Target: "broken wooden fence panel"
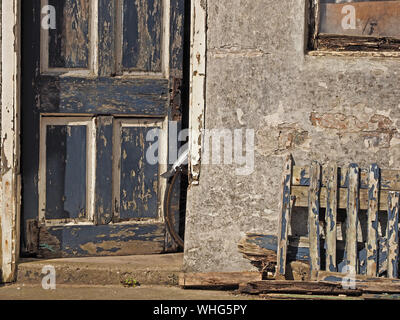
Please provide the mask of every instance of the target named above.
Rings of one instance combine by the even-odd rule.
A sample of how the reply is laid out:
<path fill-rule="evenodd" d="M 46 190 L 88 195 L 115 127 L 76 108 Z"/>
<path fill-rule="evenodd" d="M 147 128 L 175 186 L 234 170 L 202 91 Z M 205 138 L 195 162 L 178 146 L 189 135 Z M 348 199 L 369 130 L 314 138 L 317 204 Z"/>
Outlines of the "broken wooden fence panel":
<path fill-rule="evenodd" d="M 357 164 L 351 164 L 345 168 L 339 168 L 337 164 L 332 162 L 327 166 L 323 168 L 315 161 L 309 166 L 303 167 L 294 166 L 291 156 L 286 159 L 282 180 L 282 194 L 278 236 L 262 235 L 251 235 L 241 241 L 239 246 L 241 253 L 263 272 L 274 267 L 276 261 L 276 279 L 281 279 L 291 275 L 287 272 L 294 261 L 308 262 L 310 279 L 316 281 L 320 271 L 335 273 L 339 271 L 343 274 L 357 274 L 372 278 L 381 276 L 385 274 L 391 278 L 398 278 L 399 250 L 399 227 L 400 171 L 392 170 L 381 170 L 377 164 L 373 164 L 367 169 L 360 169 Z M 297 237 L 289 236 L 289 229 L 294 199 L 296 207 L 308 207 L 308 235 L 303 242 L 296 244 L 292 241 Z M 346 231 L 342 240 L 338 239 L 338 216 L 338 209 L 346 209 Z M 382 236 L 378 231 L 378 216 L 384 211 L 388 211 L 387 234 Z M 362 239 L 358 233 L 359 221 L 359 215 L 367 212 L 366 238 Z M 325 233 L 321 238 L 320 221 L 320 208 L 325 208 L 324 220 L 326 228 Z M 321 257 L 324 253 L 325 269 L 321 262 Z M 322 253 L 321 246 L 325 249 Z"/>

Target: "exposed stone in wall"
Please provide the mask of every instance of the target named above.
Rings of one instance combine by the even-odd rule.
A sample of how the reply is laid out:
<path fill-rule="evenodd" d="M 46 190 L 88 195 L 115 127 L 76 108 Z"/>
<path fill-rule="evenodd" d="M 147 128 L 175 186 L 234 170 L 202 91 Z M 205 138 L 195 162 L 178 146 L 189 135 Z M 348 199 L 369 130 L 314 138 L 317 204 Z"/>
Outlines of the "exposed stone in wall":
<path fill-rule="evenodd" d="M 237 243 L 247 232 L 276 234 L 278 217 L 281 172 L 285 156 L 291 152 L 297 165 L 304 165 L 315 159 L 323 164 L 331 160 L 336 161 L 342 167 L 354 161 L 364 168 L 375 161 L 383 168 L 400 169 L 400 86 L 400 61 L 394 58 L 342 57 L 326 56 L 322 57 L 308 56 L 304 53 L 305 33 L 305 0 L 240 0 L 224 1 L 208 0 L 208 47 L 206 128 L 251 128 L 255 130 L 255 172 L 249 176 L 236 176 L 234 165 L 220 166 L 203 165 L 199 186 L 191 188 L 189 192 L 185 256 L 185 268 L 189 271 L 236 271 L 252 269 L 251 265 L 238 253 Z M 306 226 L 306 217 L 304 213 L 293 216 L 294 233 L 304 233 Z"/>

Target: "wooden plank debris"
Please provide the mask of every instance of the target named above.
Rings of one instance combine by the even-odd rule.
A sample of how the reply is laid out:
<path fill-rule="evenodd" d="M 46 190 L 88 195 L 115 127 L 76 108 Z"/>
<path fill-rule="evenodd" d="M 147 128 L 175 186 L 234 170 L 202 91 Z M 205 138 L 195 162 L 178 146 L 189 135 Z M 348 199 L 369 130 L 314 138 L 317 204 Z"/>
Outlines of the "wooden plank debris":
<path fill-rule="evenodd" d="M 327 301 L 334 300 L 332 301 L 341 300 L 351 300 L 349 301 L 358 300 L 364 300 L 364 296 L 355 296 L 339 295 L 335 296 L 327 295 L 323 295 L 297 294 L 293 294 L 272 293 L 268 294 L 260 294 L 260 298 L 263 298 L 267 300 L 329 300 Z"/>
<path fill-rule="evenodd" d="M 186 288 L 207 288 L 230 289 L 237 289 L 240 283 L 245 283 L 254 281 L 258 281 L 262 279 L 262 274 L 259 272 L 222 272 L 220 273 L 216 272 L 212 273 L 181 273 L 179 279 L 179 286 Z"/>
<path fill-rule="evenodd" d="M 358 275 L 354 275 L 354 285 L 357 290 L 361 290 L 366 293 L 400 293 L 400 280 L 396 279 L 380 278 L 371 278 L 364 275 L 360 275 L 356 274 Z M 320 282 L 334 284 L 341 284 L 348 280 L 349 274 L 326 272 L 328 271 L 319 271 L 317 281 Z"/>
<path fill-rule="evenodd" d="M 347 295 L 354 295 L 358 296 L 362 294 L 362 291 L 357 289 L 343 289 L 341 285 L 336 283 L 330 283 L 310 281 L 293 281 L 271 280 L 265 280 L 261 281 L 250 282 L 239 287 L 239 292 L 247 294 L 256 294 L 279 293 L 307 294 L 311 293 L 315 294 L 332 295 L 346 294 Z"/>

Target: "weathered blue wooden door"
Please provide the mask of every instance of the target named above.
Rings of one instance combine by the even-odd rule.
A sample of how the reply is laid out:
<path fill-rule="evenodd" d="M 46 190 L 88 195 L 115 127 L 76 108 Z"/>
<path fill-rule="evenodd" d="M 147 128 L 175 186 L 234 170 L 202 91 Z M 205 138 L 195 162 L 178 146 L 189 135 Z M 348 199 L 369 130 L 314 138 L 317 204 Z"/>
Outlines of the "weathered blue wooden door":
<path fill-rule="evenodd" d="M 22 232 L 21 251 L 26 254 L 35 254 L 40 257 L 119 255 L 160 253 L 166 249 L 166 233 L 161 204 L 166 184 L 160 176 L 167 169 L 169 121 L 181 121 L 177 96 L 182 78 L 185 0 L 27 0 L 23 3 L 22 58 L 22 179 Z"/>

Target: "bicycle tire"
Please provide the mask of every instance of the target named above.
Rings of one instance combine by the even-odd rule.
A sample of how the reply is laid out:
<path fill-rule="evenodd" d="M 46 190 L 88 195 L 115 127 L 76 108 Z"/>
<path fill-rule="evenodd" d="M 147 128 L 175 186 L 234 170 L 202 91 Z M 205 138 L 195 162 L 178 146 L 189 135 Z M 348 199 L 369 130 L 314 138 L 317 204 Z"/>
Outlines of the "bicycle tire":
<path fill-rule="evenodd" d="M 185 172 L 179 169 L 168 181 L 167 187 L 164 199 L 164 215 L 167 228 L 171 236 L 175 242 L 180 248 L 184 249 L 184 240 L 183 238 L 176 229 L 175 212 L 171 208 L 172 198 L 175 186 L 175 184 L 179 181 L 178 177 L 184 177 Z M 184 214 L 180 211 L 179 216 L 180 220 L 185 218 Z M 180 189 L 180 194 L 182 192 Z"/>

